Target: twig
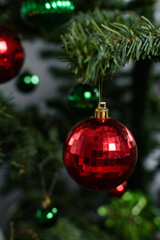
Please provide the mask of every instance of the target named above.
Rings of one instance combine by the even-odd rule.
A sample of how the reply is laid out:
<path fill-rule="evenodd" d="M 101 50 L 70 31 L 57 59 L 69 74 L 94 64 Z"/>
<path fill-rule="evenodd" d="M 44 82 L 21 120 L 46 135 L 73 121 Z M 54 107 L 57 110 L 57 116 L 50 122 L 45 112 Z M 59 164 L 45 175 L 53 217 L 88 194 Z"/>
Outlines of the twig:
<path fill-rule="evenodd" d="M 57 182 L 57 179 L 59 174 L 57 173 L 56 172 L 55 176 L 52 181 L 50 187 L 48 191 L 48 195 L 50 198 L 54 190 L 55 186 Z"/>
<path fill-rule="evenodd" d="M 26 230 L 21 230 L 22 233 L 26 233 L 31 236 L 34 240 L 40 240 L 38 234 L 33 231 L 33 229 L 30 229 Z"/>
<path fill-rule="evenodd" d="M 10 222 L 11 235 L 10 240 L 14 240 L 14 222 Z"/>

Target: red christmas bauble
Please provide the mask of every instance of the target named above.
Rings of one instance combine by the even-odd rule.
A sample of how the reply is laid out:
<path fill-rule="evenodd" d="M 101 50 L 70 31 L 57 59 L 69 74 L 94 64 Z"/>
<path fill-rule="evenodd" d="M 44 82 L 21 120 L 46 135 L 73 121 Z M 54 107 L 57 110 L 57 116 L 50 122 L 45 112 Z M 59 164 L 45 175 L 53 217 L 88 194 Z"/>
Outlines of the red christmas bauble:
<path fill-rule="evenodd" d="M 24 59 L 24 51 L 20 40 L 16 34 L 6 28 L 7 27 L 0 26 L 0 83 L 3 83 L 8 81 L 14 77 L 18 74 L 22 66 Z"/>
<path fill-rule="evenodd" d="M 64 149 L 63 154 L 64 164 L 68 172 L 73 179 L 78 183 L 83 186 L 91 189 L 100 190 L 113 189 L 121 184 L 130 176 L 134 169 L 136 164 L 137 158 L 137 147 L 134 138 L 129 130 L 123 125 L 119 122 L 113 119 L 108 117 L 104 119 L 95 117 L 83 121 L 79 123 L 72 129 L 67 138 L 64 145 Z"/>
<path fill-rule="evenodd" d="M 115 197 L 119 197 L 123 196 L 123 195 L 127 190 L 127 182 L 126 181 L 117 187 L 108 191 L 110 195 L 110 196 Z"/>

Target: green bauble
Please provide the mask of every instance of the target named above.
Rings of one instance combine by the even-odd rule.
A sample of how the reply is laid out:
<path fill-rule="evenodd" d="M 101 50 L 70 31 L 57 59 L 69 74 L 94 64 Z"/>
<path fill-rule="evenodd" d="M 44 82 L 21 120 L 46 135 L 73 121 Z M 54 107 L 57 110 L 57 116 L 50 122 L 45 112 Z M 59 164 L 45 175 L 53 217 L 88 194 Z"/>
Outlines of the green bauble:
<path fill-rule="evenodd" d="M 65 23 L 72 17 L 73 12 L 75 8 L 74 4 L 69 0 L 25 0 L 22 5 L 21 11 L 23 16 L 26 20 L 40 28 L 44 29 L 45 30 L 53 29 L 53 28 Z"/>
<path fill-rule="evenodd" d="M 54 225 L 57 221 L 58 217 L 58 209 L 56 207 L 50 206 L 46 208 L 39 208 L 36 212 L 36 218 L 39 224 L 43 227 L 50 227 Z"/>
<path fill-rule="evenodd" d="M 39 77 L 36 75 L 34 75 L 28 72 L 25 72 L 21 74 L 17 79 L 16 85 L 19 91 L 23 92 L 24 93 L 28 93 L 34 91 L 32 90 L 36 90 L 35 89 L 39 83 Z"/>
<path fill-rule="evenodd" d="M 68 97 L 68 102 L 69 108 L 73 110 L 84 111 L 93 110 L 97 107 L 99 100 L 99 93 L 97 89 L 92 86 L 88 84 L 77 84 L 75 87 L 70 90 Z"/>

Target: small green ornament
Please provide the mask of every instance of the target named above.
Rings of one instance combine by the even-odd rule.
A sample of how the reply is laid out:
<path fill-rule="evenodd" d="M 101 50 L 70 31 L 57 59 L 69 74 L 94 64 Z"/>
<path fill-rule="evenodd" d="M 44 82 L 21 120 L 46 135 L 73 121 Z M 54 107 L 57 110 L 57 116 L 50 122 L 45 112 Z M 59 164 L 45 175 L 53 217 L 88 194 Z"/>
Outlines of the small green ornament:
<path fill-rule="evenodd" d="M 77 84 L 75 87 L 70 90 L 68 97 L 68 104 L 70 108 L 71 109 L 80 111 L 93 110 L 97 107 L 99 100 L 99 94 L 98 90 L 94 87 L 88 84 Z"/>
<path fill-rule="evenodd" d="M 43 227 L 50 227 L 54 225 L 57 221 L 58 217 L 58 210 L 57 208 L 53 206 L 50 206 L 46 208 L 39 208 L 36 212 L 36 218 L 39 224 Z"/>
<path fill-rule="evenodd" d="M 37 87 L 39 83 L 39 77 L 36 75 L 34 75 L 28 72 L 25 72 L 21 74 L 18 78 L 16 84 L 19 91 L 26 93 L 32 92 Z"/>
<path fill-rule="evenodd" d="M 36 213 L 36 218 L 39 224 L 43 227 L 50 227 L 56 223 L 58 218 L 58 209 L 54 206 L 53 205 L 51 200 L 50 197 L 46 196 L 42 203 L 42 207 L 37 210 Z"/>
<path fill-rule="evenodd" d="M 31 23 L 42 29 L 46 30 L 53 29 L 53 28 L 65 23 L 72 17 L 75 7 L 72 1 L 68 0 L 25 0 L 22 5 L 21 12 L 22 12 L 22 16 Z"/>

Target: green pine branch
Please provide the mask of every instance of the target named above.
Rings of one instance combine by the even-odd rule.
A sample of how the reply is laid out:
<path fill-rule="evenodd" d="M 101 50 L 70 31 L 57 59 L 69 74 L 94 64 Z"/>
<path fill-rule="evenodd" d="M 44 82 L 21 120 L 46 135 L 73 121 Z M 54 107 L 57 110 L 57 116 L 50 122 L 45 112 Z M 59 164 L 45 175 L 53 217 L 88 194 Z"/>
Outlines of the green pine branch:
<path fill-rule="evenodd" d="M 75 17 L 68 29 L 67 33 L 61 37 L 63 42 L 63 46 L 65 51 L 65 59 L 69 64 L 73 72 L 77 78 L 81 78 L 85 81 L 92 81 L 96 84 L 99 78 L 105 78 L 107 74 L 116 72 L 118 68 L 122 68 L 133 59 L 136 63 L 136 61 L 148 59 L 154 61 L 159 61 L 160 57 L 160 29 L 154 26 L 147 18 L 143 17 L 140 18 L 133 13 L 119 12 L 115 12 L 96 9 L 93 13 L 85 14 L 80 13 L 77 17 Z"/>

